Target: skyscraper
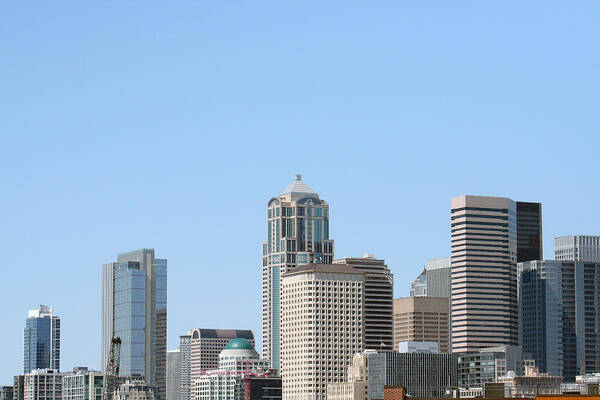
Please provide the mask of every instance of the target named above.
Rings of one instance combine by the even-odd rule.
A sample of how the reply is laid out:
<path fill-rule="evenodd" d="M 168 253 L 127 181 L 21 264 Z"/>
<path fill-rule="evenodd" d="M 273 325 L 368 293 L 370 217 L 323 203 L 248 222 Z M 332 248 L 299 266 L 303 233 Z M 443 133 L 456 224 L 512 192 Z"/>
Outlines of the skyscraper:
<path fill-rule="evenodd" d="M 551 375 L 562 376 L 568 381 L 574 381 L 576 374 L 600 373 L 600 341 L 598 335 L 598 326 L 600 326 L 600 263 L 588 263 L 562 260 L 537 260 L 518 264 L 519 300 L 519 340 L 523 352 L 532 355 L 541 371 Z"/>
<path fill-rule="evenodd" d="M 518 322 L 516 260 L 517 256 L 517 219 L 515 202 L 507 198 L 472 196 L 460 196 L 452 199 L 451 204 L 451 260 L 452 286 L 451 290 L 452 340 L 452 352 L 462 352 L 475 351 L 487 347 L 518 344 Z"/>
<path fill-rule="evenodd" d="M 541 203 L 529 202 L 516 202 L 517 220 L 517 262 L 523 262 L 533 260 L 539 260 L 543 258 L 542 227 L 542 208 Z"/>
<path fill-rule="evenodd" d="M 60 318 L 53 314 L 52 308 L 41 304 L 38 309 L 29 311 L 24 330 L 24 373 L 27 374 L 36 369 L 49 369 L 60 370 Z"/>
<path fill-rule="evenodd" d="M 191 392 L 191 342 L 192 332 L 191 330 L 186 334 L 180 336 L 180 344 L 179 348 L 180 352 L 180 370 L 179 379 L 180 387 L 179 392 L 180 400 L 190 400 Z"/>
<path fill-rule="evenodd" d="M 399 348 L 399 342 L 411 341 L 422 342 L 437 342 L 440 353 L 449 353 L 448 324 L 448 306 L 449 298 L 443 297 L 411 296 L 413 297 L 396 298 L 393 303 L 394 325 L 394 340 L 393 347 L 396 352 Z"/>
<path fill-rule="evenodd" d="M 600 263 L 600 236 L 582 235 L 569 235 L 571 236 L 566 236 L 555 238 L 555 260 L 563 260 L 587 262 L 595 262 Z"/>
<path fill-rule="evenodd" d="M 363 272 L 344 264 L 314 264 L 296 268 L 282 276 L 281 329 L 282 346 L 281 357 L 281 371 L 284 399 L 293 400 L 316 399 L 325 400 L 327 393 L 327 383 L 344 382 L 347 370 L 351 364 L 353 355 L 364 350 L 364 287 L 365 277 Z"/>
<path fill-rule="evenodd" d="M 272 368 L 280 370 L 280 278 L 282 274 L 297 267 L 311 263 L 332 263 L 334 251 L 333 240 L 329 240 L 329 207 L 327 202 L 319 198 L 318 194 L 303 182 L 300 175 L 296 175 L 295 180 L 279 195 L 270 199 L 267 206 L 267 241 L 263 242 L 262 285 L 262 322 L 263 356 L 270 361 Z"/>
<path fill-rule="evenodd" d="M 180 400 L 180 349 L 175 350 L 168 350 L 167 353 L 167 400 Z"/>
<path fill-rule="evenodd" d="M 120 375 L 142 375 L 148 384 L 158 387 L 159 399 L 164 400 L 166 395 L 166 329 L 167 307 L 167 260 L 154 258 L 154 249 L 141 249 L 117 255 L 117 261 L 103 265 L 102 351 L 102 365 L 105 370 L 110 348 L 111 337 L 118 336 L 122 340 L 120 360 Z"/>
<path fill-rule="evenodd" d="M 347 257 L 334 261 L 334 264 L 345 264 L 364 273 L 365 277 L 364 290 L 365 288 L 364 311 L 364 324 L 365 350 L 392 351 L 394 346 L 393 337 L 393 275 L 383 260 L 377 259 L 372 254 L 368 254 L 363 257 Z"/>

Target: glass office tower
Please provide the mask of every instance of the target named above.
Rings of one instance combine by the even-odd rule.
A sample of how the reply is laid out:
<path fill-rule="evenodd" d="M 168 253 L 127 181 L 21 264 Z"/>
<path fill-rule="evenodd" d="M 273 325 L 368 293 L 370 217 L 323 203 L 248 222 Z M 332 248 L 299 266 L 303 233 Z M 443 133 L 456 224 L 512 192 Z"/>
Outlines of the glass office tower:
<path fill-rule="evenodd" d="M 28 374 L 35 369 L 60 369 L 60 318 L 54 315 L 51 307 L 40 305 L 38 309 L 29 311 L 24 330 L 24 374 Z"/>
<path fill-rule="evenodd" d="M 160 398 L 164 400 L 166 396 L 166 331 L 167 309 L 167 260 L 154 258 L 154 249 L 142 249 L 118 255 L 117 261 L 103 265 L 102 363 L 105 370 L 110 348 L 111 337 L 116 336 L 121 338 L 120 374 L 125 376 L 130 375 L 142 375 L 149 385 L 157 386 Z"/>

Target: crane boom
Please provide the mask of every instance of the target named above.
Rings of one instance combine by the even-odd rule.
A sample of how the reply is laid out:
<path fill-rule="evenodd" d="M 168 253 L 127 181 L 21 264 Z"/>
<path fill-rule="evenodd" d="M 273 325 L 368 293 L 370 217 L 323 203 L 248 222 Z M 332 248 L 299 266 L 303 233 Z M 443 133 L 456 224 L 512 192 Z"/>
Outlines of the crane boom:
<path fill-rule="evenodd" d="M 121 341 L 120 337 L 112 337 L 111 341 L 111 345 L 109 355 L 107 362 L 104 380 L 104 387 L 103 394 L 104 400 L 111 400 L 118 381 L 120 365 L 120 357 Z"/>

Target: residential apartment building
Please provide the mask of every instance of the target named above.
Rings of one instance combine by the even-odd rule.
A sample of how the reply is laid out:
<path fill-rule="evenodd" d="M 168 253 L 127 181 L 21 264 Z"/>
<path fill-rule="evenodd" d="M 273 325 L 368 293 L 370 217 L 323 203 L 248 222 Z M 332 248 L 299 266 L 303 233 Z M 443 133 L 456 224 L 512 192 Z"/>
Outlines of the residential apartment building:
<path fill-rule="evenodd" d="M 339 260 L 335 260 L 333 264 L 344 264 L 363 272 L 365 276 L 364 291 L 365 289 L 364 308 L 364 331 L 365 349 L 370 350 L 389 351 L 393 351 L 393 275 L 383 260 L 377 259 L 371 254 L 368 254 L 363 257 L 346 257 Z"/>
<path fill-rule="evenodd" d="M 267 241 L 262 244 L 262 341 L 264 357 L 270 361 L 272 368 L 280 370 L 280 293 L 281 275 L 297 267 L 314 263 L 332 263 L 334 252 L 333 240 L 329 239 L 329 204 L 303 182 L 300 175 L 296 175 L 295 180 L 279 195 L 270 199 L 267 206 Z"/>
<path fill-rule="evenodd" d="M 283 397 L 287 400 L 297 400 L 309 399 L 326 400 L 328 383 L 343 382 L 353 355 L 364 350 L 364 272 L 344 264 L 314 264 L 302 267 L 298 267 L 282 275 L 281 292 L 281 372 L 283 388 Z"/>
<path fill-rule="evenodd" d="M 25 375 L 36 369 L 51 369 L 60 370 L 60 318 L 53 314 L 53 308 L 41 304 L 37 309 L 29 311 L 24 330 L 24 340 L 23 357 L 24 361 L 23 368 Z"/>
<path fill-rule="evenodd" d="M 394 350 L 398 351 L 399 342 L 438 342 L 440 353 L 449 353 L 448 323 L 449 325 L 448 312 L 448 298 L 442 297 L 405 297 L 394 300 L 393 308 L 394 316 Z"/>
<path fill-rule="evenodd" d="M 104 400 L 104 396 L 103 392 L 105 375 L 102 372 L 89 370 L 85 367 L 75 367 L 72 372 L 64 374 L 62 378 L 62 400 Z"/>
<path fill-rule="evenodd" d="M 24 400 L 62 400 L 62 376 L 58 370 L 48 369 L 36 369 L 27 374 L 24 375 Z"/>
<path fill-rule="evenodd" d="M 219 358 L 220 354 L 231 340 L 236 339 L 243 339 L 247 341 L 254 347 L 254 333 L 250 330 L 205 329 L 195 329 L 190 331 L 191 335 L 190 348 L 190 382 L 194 381 L 206 374 L 206 371 L 218 369 L 219 365 Z M 191 398 L 194 399 L 194 392 L 192 387 L 191 392 Z"/>
<path fill-rule="evenodd" d="M 167 260 L 155 258 L 154 249 L 141 249 L 130 252 L 119 254 L 116 262 L 104 264 L 102 290 L 103 295 L 102 322 L 102 367 L 106 368 L 112 336 L 117 336 L 121 338 L 120 372 L 122 376 L 143 376 L 148 385 L 158 388 L 156 394 L 159 400 L 165 400 L 166 394 L 167 274 Z"/>
<path fill-rule="evenodd" d="M 583 262 L 600 263 L 600 236 L 582 235 L 569 235 L 571 236 L 566 236 L 555 238 L 555 259 L 558 260 Z M 534 259 L 541 261 L 542 257 Z"/>
<path fill-rule="evenodd" d="M 180 349 L 176 349 L 174 350 L 167 350 L 167 380 L 166 384 L 167 394 L 166 400 L 179 400 L 180 398 Z"/>
<path fill-rule="evenodd" d="M 567 382 L 573 382 L 578 374 L 600 373 L 600 336 L 597 331 L 600 324 L 600 263 L 551 260 L 538 260 L 518 264 L 519 310 L 519 339 L 523 352 L 531 354 L 540 370 L 553 376 L 563 376 Z"/>

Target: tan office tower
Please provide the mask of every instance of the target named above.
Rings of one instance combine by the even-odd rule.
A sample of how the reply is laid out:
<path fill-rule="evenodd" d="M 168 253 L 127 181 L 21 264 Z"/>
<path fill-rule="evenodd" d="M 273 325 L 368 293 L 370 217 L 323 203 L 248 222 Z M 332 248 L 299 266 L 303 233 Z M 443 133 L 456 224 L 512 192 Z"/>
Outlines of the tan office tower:
<path fill-rule="evenodd" d="M 517 272 L 516 268 L 517 254 L 517 221 L 516 202 L 507 198 L 472 196 L 459 196 L 451 200 L 451 262 L 452 284 L 451 292 L 452 336 L 452 352 L 477 351 L 482 348 L 506 345 L 518 345 Z"/>
<path fill-rule="evenodd" d="M 365 273 L 365 310 L 364 314 L 365 328 L 365 350 L 389 351 L 393 351 L 393 275 L 383 260 L 376 259 L 372 254 L 368 254 L 363 257 L 347 257 L 339 260 L 335 260 L 333 264 L 346 264 Z"/>
<path fill-rule="evenodd" d="M 449 299 L 445 297 L 421 297 L 407 297 L 394 299 L 393 314 L 394 312 L 394 352 L 399 350 L 398 342 L 437 342 L 439 353 L 449 353 L 449 332 L 448 327 L 449 323 L 448 308 Z"/>
<path fill-rule="evenodd" d="M 330 264 L 333 260 L 333 240 L 329 240 L 329 204 L 324 200 L 320 199 L 318 194 L 303 182 L 300 175 L 296 175 L 295 180 L 279 195 L 269 200 L 267 210 L 267 241 L 262 244 L 262 335 L 263 357 L 269 360 L 272 368 L 278 371 L 280 367 L 280 278 L 281 274 L 300 266 L 313 263 L 322 264 Z"/>
<path fill-rule="evenodd" d="M 316 264 L 297 268 L 282 275 L 281 286 L 281 355 L 282 397 L 287 400 L 325 400 L 327 396 L 327 383 L 345 382 L 347 368 L 351 365 L 353 355 L 362 351 L 364 346 L 363 327 L 364 273 L 344 264 Z"/>

